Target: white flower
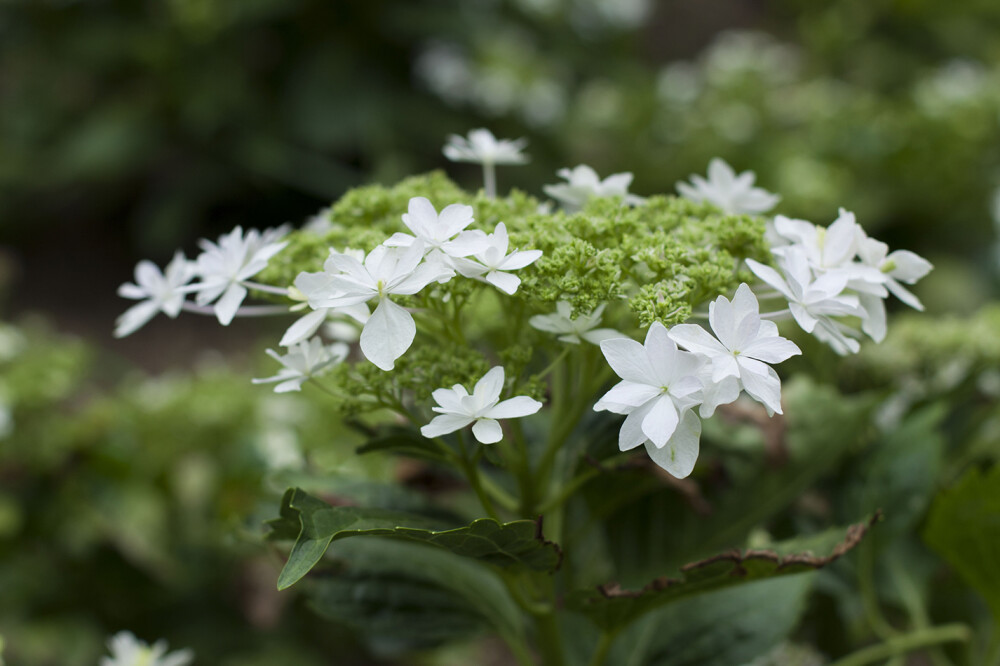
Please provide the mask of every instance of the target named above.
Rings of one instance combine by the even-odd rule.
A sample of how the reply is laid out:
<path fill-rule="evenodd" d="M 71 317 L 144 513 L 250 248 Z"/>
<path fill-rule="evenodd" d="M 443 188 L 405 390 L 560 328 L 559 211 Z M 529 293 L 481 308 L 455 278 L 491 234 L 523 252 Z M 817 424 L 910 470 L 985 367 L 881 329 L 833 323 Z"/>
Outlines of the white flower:
<path fill-rule="evenodd" d="M 845 336 L 844 331 L 829 317 L 841 315 L 865 316 L 857 296 L 843 293 L 849 278 L 844 272 L 828 272 L 814 279 L 803 249 L 793 247 L 777 258 L 783 273 L 750 259 L 745 260 L 749 267 L 758 277 L 784 295 L 788 301 L 791 314 L 802 329 L 830 343 L 839 354 L 856 353 L 861 347 L 857 341 Z"/>
<path fill-rule="evenodd" d="M 913 284 L 928 274 L 933 267 L 929 261 L 912 252 L 905 250 L 899 250 L 889 253 L 887 244 L 865 236 L 860 243 L 858 253 L 861 260 L 864 264 L 875 268 L 885 275 L 885 284 L 889 291 L 907 305 L 918 310 L 923 310 L 922 302 L 899 282 Z"/>
<path fill-rule="evenodd" d="M 262 232 L 251 230 L 244 236 L 242 228 L 238 226 L 230 233 L 220 237 L 217 244 L 204 239 L 198 243 L 204 252 L 197 258 L 197 274 L 201 279 L 196 300 L 200 306 L 216 301 L 214 309 L 219 322 L 224 325 L 229 325 L 248 292 L 243 283 L 267 267 L 268 260 L 285 247 L 287 243 L 278 241 L 287 232 L 286 228 L 269 229 Z"/>
<path fill-rule="evenodd" d="M 324 266 L 324 273 L 303 273 L 296 278 L 295 286 L 305 294 L 314 309 L 354 306 L 378 298 L 378 305 L 364 324 L 360 339 L 361 349 L 367 359 L 383 370 L 392 370 L 395 362 L 411 345 L 416 333 L 415 323 L 409 312 L 392 301 L 388 296 L 415 294 L 432 282 L 441 281 L 454 274 L 452 269 L 437 261 L 424 261 L 424 246 L 422 241 L 416 240 L 407 248 L 379 245 L 366 256 L 363 263 L 353 256 L 332 251 Z"/>
<path fill-rule="evenodd" d="M 396 233 L 383 243 L 389 247 L 396 246 L 408 247 L 417 239 L 423 241 L 426 254 L 438 249 L 451 257 L 463 257 L 483 251 L 486 246 L 486 234 L 478 230 L 465 231 L 466 227 L 474 221 L 472 206 L 460 204 L 452 204 L 444 208 L 439 215 L 429 200 L 423 197 L 410 198 L 408 212 L 402 215 L 402 220 L 415 236 L 403 233 Z"/>
<path fill-rule="evenodd" d="M 114 336 L 120 338 L 130 334 L 142 326 L 158 313 L 162 312 L 172 318 L 176 318 L 183 306 L 186 291 L 191 289 L 182 289 L 194 275 L 194 265 L 186 259 L 183 253 L 178 251 L 163 273 L 154 263 L 145 260 L 138 263 L 135 270 L 135 283 L 126 283 L 119 286 L 118 293 L 121 297 L 143 301 L 129 309 L 118 318 Z"/>
<path fill-rule="evenodd" d="M 303 341 L 291 346 L 288 352 L 283 356 L 268 348 L 265 352 L 283 366 L 276 376 L 260 379 L 251 379 L 254 384 L 272 383 L 279 382 L 274 391 L 278 393 L 301 390 L 302 384 L 309 379 L 320 374 L 345 359 L 349 352 L 348 345 L 339 342 L 325 347 L 319 337 L 315 337 L 307 341 Z"/>
<path fill-rule="evenodd" d="M 131 632 L 123 631 L 111 637 L 106 644 L 112 656 L 100 658 L 99 666 L 187 666 L 193 659 L 193 653 L 189 650 L 182 650 L 167 654 L 168 645 L 165 641 L 159 640 L 151 646 L 137 639 Z"/>
<path fill-rule="evenodd" d="M 627 415 L 619 434 L 619 449 L 625 452 L 642 444 L 654 462 L 677 478 L 684 478 L 691 473 L 698 455 L 702 421 L 691 409 L 702 401 L 702 385 L 697 374 L 704 361 L 694 354 L 678 350 L 662 323 L 654 322 L 647 332 L 644 344 L 625 338 L 605 340 L 600 346 L 610 366 L 623 379 L 595 404 L 594 411 L 604 410 Z"/>
<path fill-rule="evenodd" d="M 508 164 L 523 164 L 529 161 L 528 157 L 521 152 L 527 143 L 526 139 L 508 140 L 504 139 L 499 140 L 487 129 L 480 128 L 471 130 L 467 138 L 456 135 L 450 135 L 447 143 L 443 149 L 444 155 L 450 160 L 458 162 L 469 162 L 483 164 L 503 165 Z"/>
<path fill-rule="evenodd" d="M 574 212 L 580 209 L 592 197 L 598 198 L 620 196 L 625 204 L 636 205 L 644 202 L 644 198 L 628 193 L 628 188 L 633 179 L 633 173 L 624 173 L 612 174 L 602 181 L 596 172 L 587 165 L 579 165 L 573 169 L 564 168 L 559 170 L 557 175 L 569 182 L 542 186 L 545 193 L 560 202 L 567 211 Z"/>
<path fill-rule="evenodd" d="M 669 332 L 670 338 L 689 351 L 708 358 L 711 364 L 710 383 L 717 384 L 728 378 L 738 378 L 740 386 L 753 398 L 765 405 L 770 413 L 781 413 L 780 398 L 780 380 L 769 364 L 781 362 L 794 355 L 801 354 L 801 350 L 792 342 L 780 336 L 775 322 L 760 319 L 758 300 L 745 282 L 738 288 L 732 302 L 721 295 L 709 305 L 709 321 L 716 338 L 700 326 L 689 324 L 675 325 Z M 713 400 L 724 399 L 723 394 L 702 403 L 701 416 L 710 417 L 718 403 Z"/>
<path fill-rule="evenodd" d="M 542 403 L 527 396 L 518 396 L 503 401 L 499 401 L 505 378 L 504 367 L 496 366 L 486 373 L 476 384 L 471 395 L 462 385 L 454 385 L 451 389 L 441 388 L 431 393 L 438 405 L 431 409 L 439 414 L 429 423 L 421 428 L 421 433 L 428 438 L 435 438 L 461 429 L 473 423 L 472 433 L 480 443 L 489 444 L 501 441 L 503 434 L 498 419 L 518 418 L 534 414 L 542 407 Z"/>
<path fill-rule="evenodd" d="M 536 315 L 530 318 L 529 323 L 532 327 L 542 331 L 559 335 L 559 340 L 567 343 L 578 344 L 583 340 L 598 345 L 604 340 L 617 337 L 625 337 L 614 329 L 603 328 L 599 329 L 595 327 L 600 323 L 602 314 L 605 308 L 605 304 L 601 304 L 592 312 L 588 314 L 580 314 L 576 319 L 572 318 L 572 307 L 567 301 L 559 301 L 556 305 L 556 313 L 545 315 Z"/>
<path fill-rule="evenodd" d="M 699 175 L 692 175 L 691 180 L 694 186 L 679 181 L 676 186 L 681 195 L 693 201 L 711 203 L 727 213 L 734 214 L 762 214 L 772 209 L 779 201 L 780 197 L 761 188 L 753 187 L 756 175 L 751 171 L 745 171 L 737 176 L 732 168 L 720 158 L 713 158 L 709 164 L 707 181 Z"/>
<path fill-rule="evenodd" d="M 456 269 L 461 275 L 481 280 L 489 283 L 507 294 L 515 294 L 521 279 L 506 272 L 526 267 L 542 256 L 542 250 L 513 251 L 508 255 L 509 239 L 505 224 L 501 222 L 497 226 L 494 233 L 487 237 L 488 246 L 481 252 L 477 253 L 471 258 L 454 258 L 452 261 Z"/>

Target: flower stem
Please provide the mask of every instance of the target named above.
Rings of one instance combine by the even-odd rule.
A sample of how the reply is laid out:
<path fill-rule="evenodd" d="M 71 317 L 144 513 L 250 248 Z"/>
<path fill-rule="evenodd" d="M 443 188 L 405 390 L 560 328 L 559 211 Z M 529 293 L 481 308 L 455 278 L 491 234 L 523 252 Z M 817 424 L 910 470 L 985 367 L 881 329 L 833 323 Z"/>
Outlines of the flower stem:
<path fill-rule="evenodd" d="M 605 660 L 614 640 L 614 634 L 602 631 L 597 645 L 588 666 L 603 666 Z"/>
<path fill-rule="evenodd" d="M 283 296 L 288 297 L 288 289 L 251 281 L 244 281 L 240 284 L 250 289 Z"/>
<path fill-rule="evenodd" d="M 484 188 L 486 196 L 491 199 L 496 199 L 496 188 L 495 165 L 491 162 L 483 162 L 482 165 L 483 170 Z"/>
<path fill-rule="evenodd" d="M 258 306 L 242 306 L 238 308 L 235 314 L 236 317 L 246 317 L 267 316 L 282 315 L 290 313 L 289 307 L 282 305 L 278 306 L 264 305 Z M 216 314 L 213 306 L 207 305 L 199 305 L 189 302 L 185 302 L 182 307 L 184 311 L 202 315 L 213 316 Z"/>
<path fill-rule="evenodd" d="M 561 634 L 557 616 L 553 611 L 545 614 L 536 616 L 536 621 L 538 632 L 539 651 L 542 658 L 542 663 L 546 666 L 562 666 L 564 662 Z"/>
<path fill-rule="evenodd" d="M 967 642 L 971 637 L 971 632 L 968 626 L 957 623 L 919 630 L 906 634 L 892 637 L 879 644 L 859 650 L 835 662 L 830 666 L 861 666 L 889 659 L 922 648 L 949 642 Z"/>
<path fill-rule="evenodd" d="M 790 309 L 785 309 L 771 312 L 761 313 L 759 318 L 763 319 L 780 320 L 788 319 L 791 315 Z"/>
<path fill-rule="evenodd" d="M 483 487 L 481 478 L 477 465 L 470 459 L 462 431 L 458 431 L 457 435 L 458 439 L 461 456 L 460 461 L 465 472 L 467 478 L 482 506 L 491 518 L 500 522 L 499 516 L 491 499 Z"/>

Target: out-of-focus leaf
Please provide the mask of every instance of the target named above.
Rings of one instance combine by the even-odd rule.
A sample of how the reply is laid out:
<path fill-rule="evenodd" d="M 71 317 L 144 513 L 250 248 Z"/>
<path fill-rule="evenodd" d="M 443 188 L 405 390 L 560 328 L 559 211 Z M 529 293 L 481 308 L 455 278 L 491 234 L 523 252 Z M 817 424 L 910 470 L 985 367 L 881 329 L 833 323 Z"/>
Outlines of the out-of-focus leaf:
<path fill-rule="evenodd" d="M 540 571 L 551 571 L 557 568 L 562 557 L 559 546 L 542 538 L 539 524 L 529 520 L 500 523 L 490 518 L 478 519 L 468 525 L 450 529 L 422 515 L 350 506 L 333 507 L 307 494 L 300 489 L 291 489 L 285 493 L 280 518 L 271 522 L 274 538 L 287 538 L 295 532 L 297 537 L 287 562 L 278 579 L 278 589 L 285 589 L 304 577 L 319 561 L 333 541 L 358 536 L 385 536 L 431 544 L 465 557 L 476 559 L 492 565 Z"/>
<path fill-rule="evenodd" d="M 769 550 L 733 551 L 683 566 L 680 578 L 658 578 L 639 590 L 623 590 L 618 584 L 602 585 L 595 590 L 577 593 L 570 598 L 570 605 L 589 617 L 604 630 L 612 630 L 623 627 L 645 614 L 661 606 L 681 599 L 759 580 L 816 570 L 834 561 L 858 544 L 878 517 L 843 529 L 832 529 L 814 536 L 782 543 Z"/>
<path fill-rule="evenodd" d="M 1000 466 L 995 466 L 987 472 L 972 468 L 953 488 L 944 491 L 934 500 L 924 535 L 925 541 L 953 567 L 969 586 L 984 598 L 992 611 L 995 621 L 1000 625 L 1000 512 Z"/>
<path fill-rule="evenodd" d="M 480 563 L 443 550 L 395 540 L 376 538 L 341 542 L 335 545 L 335 559 L 344 566 L 335 576 L 318 578 L 310 583 L 308 595 L 315 609 L 325 617 L 349 625 L 363 634 L 374 649 L 384 653 L 397 653 L 403 650 L 430 646 L 471 633 L 487 623 L 508 640 L 522 641 L 524 630 L 521 613 L 496 573 Z"/>
<path fill-rule="evenodd" d="M 734 589 L 717 591 L 694 598 L 686 599 L 654 612 L 621 635 L 605 663 L 632 666 L 726 666 L 749 663 L 785 639 L 798 623 L 814 576 L 808 575 L 754 582 Z"/>
<path fill-rule="evenodd" d="M 357 449 L 357 454 L 363 454 L 377 452 L 386 452 L 416 458 L 439 461 L 443 459 L 442 453 L 432 440 L 423 437 L 412 430 L 399 428 L 391 430 L 368 441 Z"/>

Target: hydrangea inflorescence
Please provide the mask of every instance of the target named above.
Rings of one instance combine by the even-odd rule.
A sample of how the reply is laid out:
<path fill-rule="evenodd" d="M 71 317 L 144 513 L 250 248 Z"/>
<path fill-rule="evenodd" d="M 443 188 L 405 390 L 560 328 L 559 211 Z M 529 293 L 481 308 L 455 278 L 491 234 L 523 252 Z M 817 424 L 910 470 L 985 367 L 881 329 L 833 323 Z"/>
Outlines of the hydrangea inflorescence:
<path fill-rule="evenodd" d="M 753 172 L 738 174 L 721 160 L 713 160 L 708 177 L 677 185 L 684 197 L 659 195 L 643 198 L 627 193 L 632 174 L 617 174 L 603 181 L 586 165 L 559 171 L 569 184 L 545 189 L 564 206 L 560 210 L 518 190 L 497 198 L 492 166 L 525 162 L 520 143 L 504 144 L 476 129 L 475 136 L 513 152 L 506 158 L 447 148 L 449 158 L 483 162 L 487 186 L 477 194 L 464 191 L 439 172 L 409 178 L 392 187 L 373 185 L 350 191 L 301 230 L 235 231 L 213 243 L 202 241 L 203 255 L 190 262 L 179 252 L 164 275 L 147 261 L 137 268 L 137 285 L 123 285 L 122 295 L 143 300 L 120 319 L 118 334 L 129 334 L 160 311 L 174 318 L 182 309 L 216 316 L 223 325 L 240 315 L 283 314 L 296 317 L 280 341 L 288 353 L 267 352 L 285 367 L 270 380 L 283 392 L 315 384 L 336 398 L 336 406 L 349 415 L 388 408 L 435 440 L 472 424 L 480 443 L 500 442 L 506 435 L 498 420 L 533 415 L 547 402 L 551 407 L 549 448 L 561 446 L 588 408 L 625 415 L 618 444 L 623 452 L 644 443 L 654 461 L 679 478 L 692 473 L 703 419 L 744 392 L 771 413 L 781 412 L 780 381 L 772 365 L 801 352 L 797 346 L 779 335 L 774 319 L 792 319 L 840 353 L 857 352 L 862 332 L 879 341 L 885 334 L 884 299 L 891 293 L 915 308 L 921 304 L 901 283 L 914 283 L 931 265 L 911 252 L 894 252 L 866 235 L 847 210 L 827 229 L 802 220 L 762 217 L 780 198 L 753 185 Z M 578 375 L 570 409 L 553 378 L 562 368 Z M 267 299 L 267 305 L 242 305 L 247 296 Z M 615 373 L 622 381 L 597 400 Z M 777 310 L 761 311 L 760 303 L 778 300 Z M 597 349 L 607 365 L 592 368 Z M 644 345 L 633 340 L 646 328 Z M 710 330 L 692 322 L 708 319 Z"/>

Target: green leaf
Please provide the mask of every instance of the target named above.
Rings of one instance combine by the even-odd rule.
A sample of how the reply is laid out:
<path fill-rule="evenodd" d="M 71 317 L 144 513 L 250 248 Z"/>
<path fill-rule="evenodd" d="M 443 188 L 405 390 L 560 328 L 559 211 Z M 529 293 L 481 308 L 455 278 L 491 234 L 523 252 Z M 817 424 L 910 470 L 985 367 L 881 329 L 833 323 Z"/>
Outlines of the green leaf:
<path fill-rule="evenodd" d="M 286 539 L 294 533 L 297 539 L 278 580 L 278 589 L 285 589 L 301 579 L 317 564 L 333 541 L 356 536 L 386 536 L 435 545 L 461 556 L 473 558 L 495 566 L 528 569 L 538 571 L 553 571 L 560 565 L 561 552 L 558 546 L 542 537 L 539 523 L 528 520 L 500 523 L 490 518 L 477 519 L 468 525 L 450 529 L 424 516 L 399 512 L 348 506 L 334 507 L 310 496 L 300 489 L 294 488 L 287 491 L 284 498 L 280 518 L 270 523 L 274 539 Z"/>
<path fill-rule="evenodd" d="M 375 538 L 336 543 L 334 554 L 341 567 L 335 576 L 319 578 L 310 582 L 307 592 L 311 605 L 320 615 L 356 629 L 377 653 L 393 655 L 411 649 L 430 647 L 478 631 L 485 622 L 510 642 L 524 642 L 524 628 L 522 614 L 496 573 L 480 563 L 446 551 L 391 539 Z"/>
<path fill-rule="evenodd" d="M 941 492 L 933 502 L 924 536 L 926 543 L 946 560 L 969 586 L 984 598 L 992 611 L 995 621 L 1000 625 L 1000 557 L 1000 472 L 1000 466 L 994 466 L 988 472 L 973 468 L 951 489 Z"/>
<path fill-rule="evenodd" d="M 653 612 L 620 635 L 605 663 L 629 666 L 727 666 L 750 663 L 786 638 L 798 624 L 812 583 L 813 575 L 798 576 L 754 582 L 735 589 L 722 590 L 683 600 Z"/>
<path fill-rule="evenodd" d="M 834 561 L 858 544 L 870 527 L 879 519 L 878 514 L 869 521 L 850 526 L 846 529 L 833 529 L 811 537 L 777 544 L 771 549 L 734 551 L 682 566 L 680 578 L 658 578 L 639 590 L 625 590 L 616 584 L 601 585 L 594 591 L 584 591 L 572 595 L 569 601 L 570 606 L 585 614 L 604 630 L 611 631 L 621 628 L 654 609 L 678 600 L 749 582 L 816 570 Z"/>

